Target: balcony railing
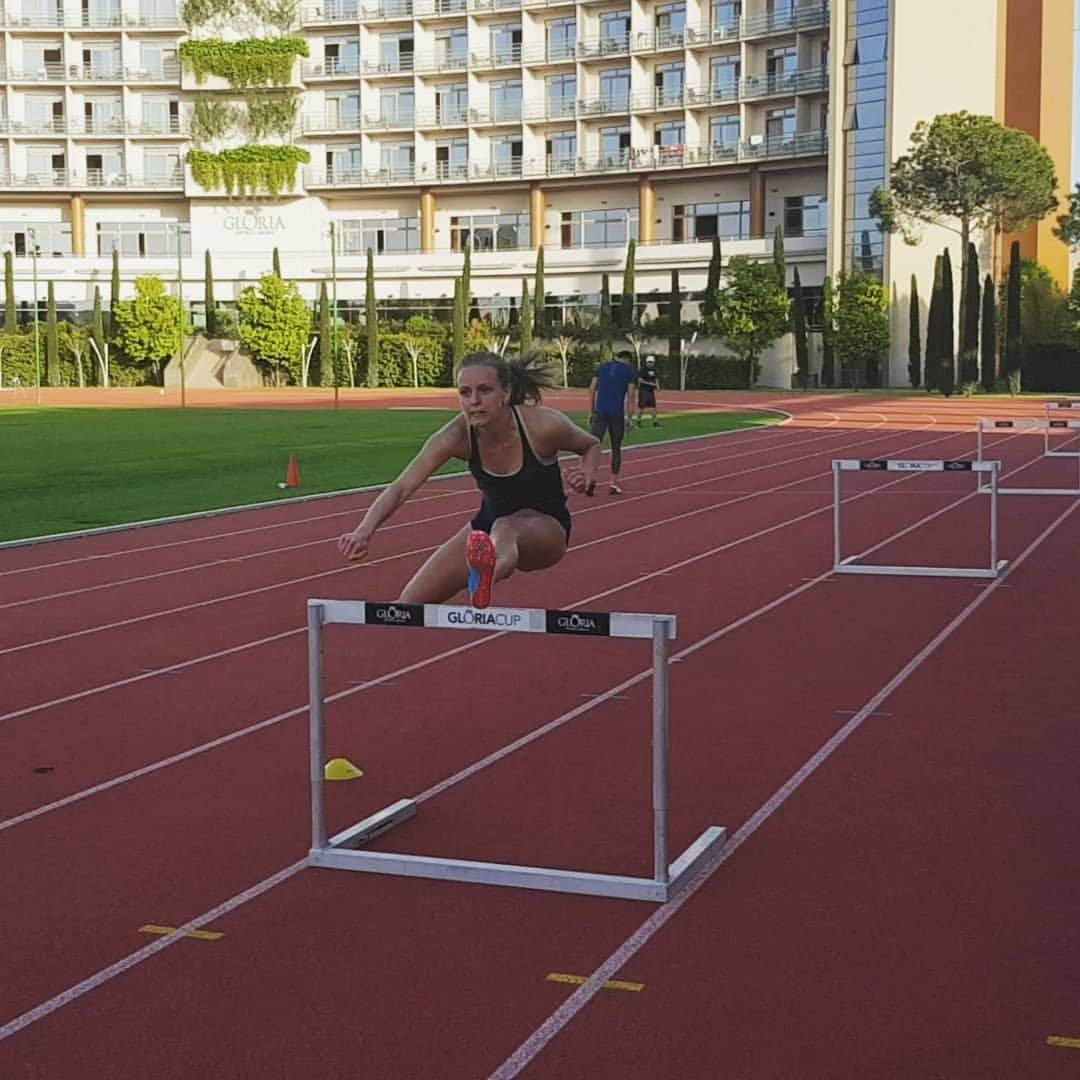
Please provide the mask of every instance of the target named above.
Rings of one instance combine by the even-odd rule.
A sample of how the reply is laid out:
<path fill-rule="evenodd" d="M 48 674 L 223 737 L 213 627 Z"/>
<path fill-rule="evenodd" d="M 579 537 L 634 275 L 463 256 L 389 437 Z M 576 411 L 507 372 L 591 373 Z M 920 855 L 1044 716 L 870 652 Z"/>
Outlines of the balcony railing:
<path fill-rule="evenodd" d="M 71 82 L 124 82 L 123 68 L 118 61 L 113 64 L 81 65 L 69 65 L 69 77 Z"/>
<path fill-rule="evenodd" d="M 0 24 L 14 29 L 27 28 L 31 29 L 48 28 L 62 28 L 65 24 L 63 11 L 20 14 L 10 13 L 5 10 L 0 12 Z"/>
<path fill-rule="evenodd" d="M 416 113 L 416 127 L 421 129 L 463 127 L 468 124 L 468 108 L 464 106 L 442 106 L 432 110 L 421 110 Z"/>
<path fill-rule="evenodd" d="M 99 29 L 120 28 L 123 21 L 121 12 L 118 8 L 111 12 L 102 12 L 82 11 L 79 25 L 84 28 Z"/>
<path fill-rule="evenodd" d="M 522 7 L 522 0 L 468 0 L 468 11 L 476 13 L 499 12 L 518 10 Z"/>
<path fill-rule="evenodd" d="M 471 53 L 470 58 L 470 66 L 475 70 L 481 70 L 509 66 L 518 66 L 521 62 L 521 47 L 519 45 L 485 54 Z"/>
<path fill-rule="evenodd" d="M 373 61 L 364 60 L 363 65 L 364 76 L 381 76 L 407 75 L 414 73 L 414 56 L 410 53 L 393 59 Z"/>
<path fill-rule="evenodd" d="M 123 25 L 130 30 L 153 30 L 178 29 L 184 25 L 178 11 L 170 12 L 127 13 L 123 14 Z"/>
<path fill-rule="evenodd" d="M 630 51 L 630 39 L 628 34 L 620 37 L 606 37 L 586 40 L 578 43 L 577 54 L 583 59 L 603 59 L 615 56 L 626 54 Z"/>
<path fill-rule="evenodd" d="M 618 114 L 627 114 L 630 110 L 630 95 L 604 96 L 588 99 L 578 99 L 578 117 L 591 117 Z"/>
<path fill-rule="evenodd" d="M 175 61 L 166 61 L 159 64 L 135 68 L 127 68 L 125 72 L 126 80 L 132 82 L 164 82 L 171 83 L 178 82 L 180 78 L 180 64 Z"/>
<path fill-rule="evenodd" d="M 487 108 L 469 108 L 469 123 L 476 125 L 490 125 L 514 123 L 520 123 L 522 118 L 522 104 L 519 102 L 503 103 Z"/>
<path fill-rule="evenodd" d="M 464 15 L 466 11 L 466 0 L 413 0 L 414 8 L 414 13 L 417 18 L 433 18 L 444 16 Z"/>
<path fill-rule="evenodd" d="M 10 82 L 65 82 L 67 77 L 67 68 L 63 62 L 55 61 L 42 63 L 34 67 L 28 67 L 10 66 L 7 71 L 7 77 Z"/>
<path fill-rule="evenodd" d="M 377 22 L 411 20 L 414 14 L 412 0 L 383 0 L 376 5 L 366 6 L 362 9 L 362 19 L 366 22 Z"/>
<path fill-rule="evenodd" d="M 743 79 L 741 91 L 743 98 L 757 98 L 769 96 L 787 96 L 803 93 L 821 92 L 827 88 L 828 71 L 825 67 L 804 70 L 762 75 L 752 75 Z"/>
<path fill-rule="evenodd" d="M 531 102 L 526 106 L 523 113 L 524 119 L 535 122 L 542 121 L 571 119 L 577 117 L 577 101 L 573 99 L 566 100 Z"/>
<path fill-rule="evenodd" d="M 729 103 L 737 101 L 739 97 L 739 87 L 737 83 L 722 83 L 722 84 L 704 87 L 688 88 L 686 92 L 686 104 L 691 107 L 699 107 Z"/>
<path fill-rule="evenodd" d="M 323 134 L 336 132 L 355 133 L 359 131 L 361 126 L 361 119 L 359 113 L 325 113 L 305 116 L 302 121 L 302 130 L 305 135 L 312 134 Z"/>
<path fill-rule="evenodd" d="M 737 20 L 726 24 L 714 25 L 705 24 L 695 28 L 687 28 L 685 32 L 688 46 L 693 47 L 723 43 L 729 43 L 737 40 L 739 36 L 739 25 Z"/>
<path fill-rule="evenodd" d="M 301 26 L 305 27 L 321 25 L 331 25 L 343 23 L 356 24 L 360 21 L 360 7 L 356 0 L 345 0 L 345 2 L 330 2 L 305 6 L 301 11 L 300 20 Z"/>
<path fill-rule="evenodd" d="M 367 131 L 383 131 L 407 129 L 411 130 L 415 125 L 415 110 L 401 109 L 383 112 L 376 115 L 365 115 L 363 119 L 363 129 Z"/>
<path fill-rule="evenodd" d="M 155 136 L 183 136 L 187 134 L 187 127 L 178 116 L 162 120 L 150 120 L 146 119 L 129 121 L 126 126 L 127 134 L 132 137 Z"/>
<path fill-rule="evenodd" d="M 803 30 L 810 30 L 828 28 L 828 9 L 826 5 L 816 5 L 798 4 L 790 10 L 742 17 L 740 30 L 743 37 L 752 37 Z"/>
<path fill-rule="evenodd" d="M 304 62 L 303 67 L 304 78 L 309 79 L 358 77 L 360 73 L 360 62 L 356 59 L 344 59 L 331 57 L 317 62 Z"/>

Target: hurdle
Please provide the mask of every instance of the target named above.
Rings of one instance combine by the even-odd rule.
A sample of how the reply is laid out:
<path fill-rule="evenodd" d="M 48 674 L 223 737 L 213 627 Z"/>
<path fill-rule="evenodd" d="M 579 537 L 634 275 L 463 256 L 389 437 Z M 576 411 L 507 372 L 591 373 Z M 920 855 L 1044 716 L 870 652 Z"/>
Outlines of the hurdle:
<path fill-rule="evenodd" d="M 674 862 L 668 862 L 668 825 L 669 643 L 677 635 L 674 615 L 511 608 L 476 609 L 465 606 L 312 599 L 308 601 L 308 643 L 310 714 L 311 843 L 308 866 L 635 900 L 666 902 L 685 886 L 694 871 L 726 843 L 727 829 L 710 825 Z M 653 878 L 648 878 L 367 850 L 364 845 L 417 813 L 416 799 L 403 798 L 328 838 L 324 807 L 324 741 L 323 628 L 331 624 L 551 634 L 584 637 L 647 639 L 652 643 L 652 721 Z"/>
<path fill-rule="evenodd" d="M 1051 430 L 1069 427 L 1080 427 L 1080 423 L 1071 425 L 1054 420 L 1054 412 L 1060 410 L 1074 410 L 1073 415 L 1080 415 L 1080 400 L 1063 400 L 1063 401 L 1046 402 L 1046 415 L 1047 427 L 1044 434 L 1044 455 L 1050 457 L 1080 457 L 1080 448 L 1073 450 L 1063 450 L 1051 448 L 1050 439 Z"/>
<path fill-rule="evenodd" d="M 1007 560 L 998 560 L 997 478 L 1000 467 L 1000 461 L 857 459 L 833 459 L 834 574 L 868 574 L 929 577 L 995 578 L 1008 566 Z M 858 555 L 841 557 L 841 474 L 846 471 L 945 472 L 973 472 L 990 474 L 990 553 L 988 567 L 897 566 L 862 563 Z"/>
<path fill-rule="evenodd" d="M 1080 420 L 1042 419 L 1027 418 L 1023 419 L 980 419 L 977 423 L 977 435 L 976 462 L 983 462 L 984 441 L 983 430 L 1044 430 L 1044 456 L 1055 457 L 1076 457 L 1078 464 L 1077 486 L 1071 488 L 1065 487 L 1026 487 L 998 486 L 997 493 L 1003 495 L 1080 495 L 1080 452 L 1051 452 L 1047 450 L 1050 429 L 1061 430 L 1080 430 Z M 977 490 L 984 494 L 989 493 L 989 487 L 980 482 Z"/>

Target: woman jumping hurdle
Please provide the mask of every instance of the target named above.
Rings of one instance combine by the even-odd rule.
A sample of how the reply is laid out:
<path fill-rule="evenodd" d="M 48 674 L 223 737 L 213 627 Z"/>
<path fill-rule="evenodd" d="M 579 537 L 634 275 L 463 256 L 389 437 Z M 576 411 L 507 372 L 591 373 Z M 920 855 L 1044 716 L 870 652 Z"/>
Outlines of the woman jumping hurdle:
<path fill-rule="evenodd" d="M 578 453 L 582 462 L 567 471 L 567 484 L 581 494 L 593 484 L 601 456 L 600 442 L 573 423 L 564 413 L 540 405 L 542 391 L 555 385 L 546 367 L 531 359 L 506 360 L 491 351 L 466 355 L 456 375 L 462 413 L 430 436 L 412 462 L 375 500 L 356 529 L 338 538 L 338 547 L 349 560 L 362 560 L 377 529 L 439 468 L 455 457 L 466 461 L 483 497 L 479 510 L 470 523 L 441 545 L 427 560 L 406 585 L 398 599 L 410 603 L 443 603 L 467 588 L 474 607 L 489 606 L 493 583 L 519 571 L 541 570 L 557 564 L 568 549 L 571 521 L 557 455 L 563 451 Z"/>

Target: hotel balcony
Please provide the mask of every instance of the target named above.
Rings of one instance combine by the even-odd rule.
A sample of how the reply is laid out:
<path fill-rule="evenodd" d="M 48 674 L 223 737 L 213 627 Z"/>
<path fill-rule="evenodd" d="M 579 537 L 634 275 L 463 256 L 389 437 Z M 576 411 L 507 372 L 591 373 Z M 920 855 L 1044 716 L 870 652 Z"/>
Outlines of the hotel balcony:
<path fill-rule="evenodd" d="M 47 28 L 52 29 L 65 27 L 64 14 L 61 12 L 43 12 L 26 14 L 9 12 L 5 10 L 0 10 L 0 27 L 15 31 L 28 29 L 33 30 Z"/>
<path fill-rule="evenodd" d="M 305 6 L 300 13 L 300 25 L 304 28 L 320 26 L 331 26 L 342 25 L 357 26 L 360 20 L 360 8 L 356 0 L 345 0 L 339 3 L 332 2 Z"/>
<path fill-rule="evenodd" d="M 496 14 L 520 10 L 522 6 L 522 0 L 468 0 L 468 12 L 475 15 Z"/>
<path fill-rule="evenodd" d="M 303 118 L 301 126 L 303 135 L 323 135 L 342 134 L 355 135 L 361 130 L 361 120 L 359 114 L 342 114 L 335 112 L 329 113 L 308 115 Z"/>
<path fill-rule="evenodd" d="M 490 126 L 506 124 L 517 125 L 522 121 L 522 103 L 518 102 L 501 104 L 493 108 L 489 107 L 469 108 L 469 123 L 476 126 Z"/>
<path fill-rule="evenodd" d="M 415 110 L 394 110 L 374 115 L 364 115 L 361 129 L 368 132 L 412 131 L 415 126 Z"/>
<path fill-rule="evenodd" d="M 444 107 L 433 110 L 421 110 L 416 113 L 415 127 L 420 130 L 463 128 L 468 125 L 468 110 L 465 106 L 457 107 Z"/>
<path fill-rule="evenodd" d="M 458 55 L 430 55 L 414 57 L 412 69 L 416 74 L 425 75 L 435 75 L 462 72 L 466 71 L 468 67 L 468 56 L 465 52 Z"/>
<path fill-rule="evenodd" d="M 149 67 L 125 68 L 125 80 L 129 82 L 148 83 L 160 83 L 174 85 L 180 83 L 181 69 L 179 62 L 171 61 Z"/>
<path fill-rule="evenodd" d="M 735 83 L 730 83 L 704 87 L 688 88 L 686 92 L 686 103 L 688 107 L 703 107 L 734 103 L 739 100 L 739 86 Z"/>
<path fill-rule="evenodd" d="M 687 28 L 685 32 L 687 45 L 692 48 L 720 44 L 729 44 L 738 40 L 739 36 L 739 26 L 736 21 L 728 24 L 715 26 L 703 25 L 697 28 Z"/>
<path fill-rule="evenodd" d="M 412 0 L 384 0 L 376 5 L 365 6 L 361 11 L 361 20 L 366 23 L 411 22 L 414 16 Z"/>
<path fill-rule="evenodd" d="M 741 35 L 745 38 L 753 38 L 771 35 L 823 29 L 827 29 L 829 24 L 828 7 L 823 4 L 818 6 L 802 5 L 794 6 L 791 10 L 743 17 L 740 26 Z"/>
<path fill-rule="evenodd" d="M 742 79 L 741 94 L 744 99 L 756 99 L 773 96 L 791 96 L 797 94 L 824 92 L 828 87 L 828 72 L 826 68 L 819 67 L 801 71 L 764 75 L 752 75 Z"/>
<path fill-rule="evenodd" d="M 472 70 L 479 71 L 492 70 L 507 67 L 519 67 L 521 63 L 521 50 L 520 45 L 493 53 L 483 54 L 471 53 L 469 65 Z"/>
<path fill-rule="evenodd" d="M 67 66 L 62 62 L 49 62 L 41 64 L 34 68 L 22 68 L 18 66 L 7 66 L 7 79 L 9 83 L 44 83 L 48 84 L 63 83 L 67 82 Z"/>
<path fill-rule="evenodd" d="M 332 57 L 322 61 L 312 62 L 305 62 L 302 67 L 304 79 L 310 82 L 323 80 L 346 79 L 354 79 L 360 76 L 360 65 L 358 60 L 344 60 Z"/>
<path fill-rule="evenodd" d="M 414 58 L 410 53 L 392 60 L 369 61 L 365 60 L 362 65 L 364 77 L 368 79 L 386 77 L 392 77 L 411 76 L 414 72 Z"/>
<path fill-rule="evenodd" d="M 415 19 L 426 21 L 439 20 L 454 17 L 463 17 L 466 13 L 466 0 L 413 0 L 414 14 Z"/>

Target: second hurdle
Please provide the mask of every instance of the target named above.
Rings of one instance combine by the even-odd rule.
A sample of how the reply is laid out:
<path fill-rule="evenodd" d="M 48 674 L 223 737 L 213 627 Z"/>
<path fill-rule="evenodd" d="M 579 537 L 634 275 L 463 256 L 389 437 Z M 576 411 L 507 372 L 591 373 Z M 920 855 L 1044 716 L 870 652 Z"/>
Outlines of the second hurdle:
<path fill-rule="evenodd" d="M 308 632 L 312 841 L 308 859 L 309 866 L 649 901 L 666 901 L 688 882 L 691 874 L 726 843 L 727 829 L 711 825 L 673 863 L 668 860 L 668 710 L 669 642 L 675 638 L 676 621 L 673 615 L 506 608 L 475 609 L 467 606 L 414 604 L 312 599 L 308 601 Z M 653 878 L 649 878 L 420 855 L 364 850 L 366 843 L 416 814 L 416 799 L 403 798 L 333 836 L 328 837 L 324 807 L 324 743 L 323 628 L 333 623 L 382 627 L 408 627 L 640 639 L 652 642 L 652 738 Z"/>

